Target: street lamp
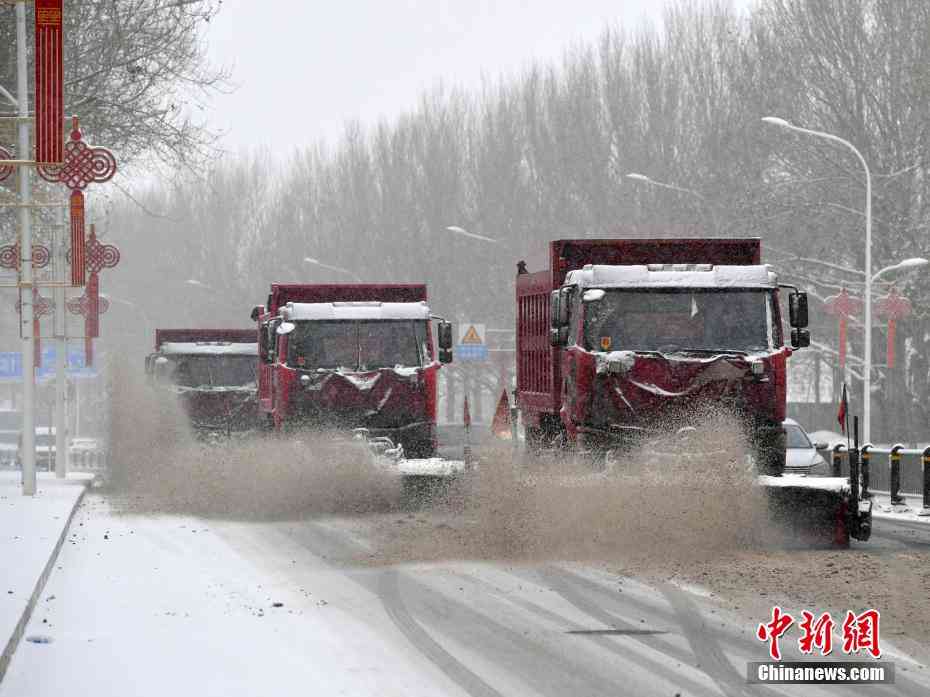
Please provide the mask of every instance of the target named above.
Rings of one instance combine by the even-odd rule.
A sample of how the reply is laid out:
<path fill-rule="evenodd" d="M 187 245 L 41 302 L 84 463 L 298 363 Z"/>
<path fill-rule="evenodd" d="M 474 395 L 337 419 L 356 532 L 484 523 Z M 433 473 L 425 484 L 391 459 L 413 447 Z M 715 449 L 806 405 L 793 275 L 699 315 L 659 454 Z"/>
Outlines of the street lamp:
<path fill-rule="evenodd" d="M 871 259 L 872 216 L 871 211 L 871 175 L 867 162 L 861 153 L 851 142 L 832 134 L 796 126 L 783 119 L 775 117 L 762 117 L 763 122 L 786 129 L 839 143 L 853 152 L 859 160 L 865 172 L 866 178 L 866 205 L 865 209 L 866 227 L 865 266 L 865 334 L 863 386 L 864 390 L 863 409 L 863 443 L 870 443 L 871 407 L 872 326 L 871 292 L 873 281 Z"/>
<path fill-rule="evenodd" d="M 629 179 L 650 185 L 689 194 L 697 198 L 707 210 L 710 214 L 714 230 L 718 231 L 719 227 L 715 210 L 706 197 L 694 190 L 679 186 L 658 181 L 640 173 L 632 172 L 624 176 Z"/>
<path fill-rule="evenodd" d="M 930 263 L 927 259 L 921 258 L 908 258 L 896 264 L 884 268 L 873 275 L 872 280 L 874 282 L 878 280 L 880 276 L 888 272 L 903 270 L 910 270 L 928 265 Z"/>
<path fill-rule="evenodd" d="M 99 292 L 99 297 L 106 299 L 110 302 L 114 302 L 133 308 L 139 312 L 142 316 L 143 321 L 145 321 L 147 325 L 156 326 L 142 306 L 136 303 L 118 297 L 114 297 L 112 294 Z"/>
<path fill-rule="evenodd" d="M 471 232 L 459 226 L 447 226 L 445 229 L 450 232 L 475 239 L 490 243 L 499 244 L 500 240 L 495 239 Z"/>
<path fill-rule="evenodd" d="M 327 264 L 322 262 L 317 259 L 309 257 L 306 257 L 302 260 L 306 263 L 330 270 L 350 276 L 360 282 L 364 282 L 361 278 L 351 271 L 340 267 Z"/>

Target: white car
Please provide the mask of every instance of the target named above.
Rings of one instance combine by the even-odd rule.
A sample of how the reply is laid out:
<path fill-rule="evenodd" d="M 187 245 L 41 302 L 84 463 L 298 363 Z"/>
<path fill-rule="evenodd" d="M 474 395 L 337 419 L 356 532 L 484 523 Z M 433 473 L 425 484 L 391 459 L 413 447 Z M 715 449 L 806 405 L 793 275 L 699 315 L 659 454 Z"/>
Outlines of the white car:
<path fill-rule="evenodd" d="M 783 423 L 786 434 L 786 460 L 785 473 L 818 476 L 826 476 L 830 474 L 827 461 L 818 453 L 818 449 L 826 448 L 826 444 L 818 443 L 812 443 L 808 435 L 800 425 L 794 419 L 786 419 Z"/>

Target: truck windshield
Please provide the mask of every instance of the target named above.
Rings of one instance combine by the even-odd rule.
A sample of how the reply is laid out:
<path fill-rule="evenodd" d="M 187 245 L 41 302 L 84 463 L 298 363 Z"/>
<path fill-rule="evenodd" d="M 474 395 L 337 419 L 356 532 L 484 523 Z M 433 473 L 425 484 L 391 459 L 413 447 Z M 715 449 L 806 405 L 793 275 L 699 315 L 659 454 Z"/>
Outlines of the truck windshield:
<path fill-rule="evenodd" d="M 670 352 L 691 350 L 705 352 L 731 351 L 750 352 L 770 349 L 773 344 L 771 290 L 686 289 L 606 290 L 602 299 L 586 304 L 584 333 L 587 349 L 606 351 L 620 350 Z"/>
<path fill-rule="evenodd" d="M 424 366 L 429 357 L 427 338 L 428 324 L 423 321 L 397 320 L 359 321 L 326 321 L 308 320 L 295 322 L 295 329 L 288 335 L 288 363 L 294 367 L 306 369 L 324 369 L 371 370 L 384 368 Z"/>
<path fill-rule="evenodd" d="M 248 385 L 256 382 L 256 356 L 244 355 L 192 355 L 172 357 L 173 368 L 170 379 L 177 385 L 187 387 L 235 387 Z"/>

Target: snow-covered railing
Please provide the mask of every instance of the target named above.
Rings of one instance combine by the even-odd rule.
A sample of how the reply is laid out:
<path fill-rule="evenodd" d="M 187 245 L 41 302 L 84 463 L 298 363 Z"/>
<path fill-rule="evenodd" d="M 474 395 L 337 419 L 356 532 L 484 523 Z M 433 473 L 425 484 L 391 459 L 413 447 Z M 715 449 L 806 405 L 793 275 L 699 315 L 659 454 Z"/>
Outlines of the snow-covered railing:
<path fill-rule="evenodd" d="M 892 506 L 898 509 L 907 508 L 902 494 L 910 494 L 922 496 L 922 510 L 919 515 L 930 516 L 930 447 L 922 448 L 907 448 L 899 443 L 889 447 L 876 446 L 867 443 L 861 447 L 861 467 L 860 476 L 863 492 L 876 491 L 890 494 Z M 819 451 L 832 464 L 833 476 L 849 476 L 848 452 L 844 443 L 836 443 Z"/>

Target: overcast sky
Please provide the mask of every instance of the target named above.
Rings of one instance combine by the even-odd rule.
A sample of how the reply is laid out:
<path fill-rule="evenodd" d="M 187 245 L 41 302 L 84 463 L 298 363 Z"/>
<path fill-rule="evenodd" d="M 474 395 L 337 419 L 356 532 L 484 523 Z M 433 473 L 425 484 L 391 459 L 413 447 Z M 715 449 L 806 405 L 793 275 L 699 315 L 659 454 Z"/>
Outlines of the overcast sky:
<path fill-rule="evenodd" d="M 233 151 L 265 144 L 278 156 L 288 156 L 295 148 L 324 138 L 334 143 L 347 120 L 358 119 L 367 124 L 396 115 L 414 106 L 420 92 L 439 83 L 477 89 L 483 77 L 495 79 L 502 73 L 517 74 L 534 59 L 557 59 L 573 42 L 594 40 L 608 22 L 636 29 L 646 20 L 661 21 L 661 0 L 347 0 L 309 2 L 292 0 L 227 0 L 208 31 L 209 55 L 214 63 L 232 68 L 238 88 L 233 94 L 215 98 L 210 121 L 227 133 L 223 145 Z M 733 0 L 735 7 L 746 8 L 751 0 Z"/>

